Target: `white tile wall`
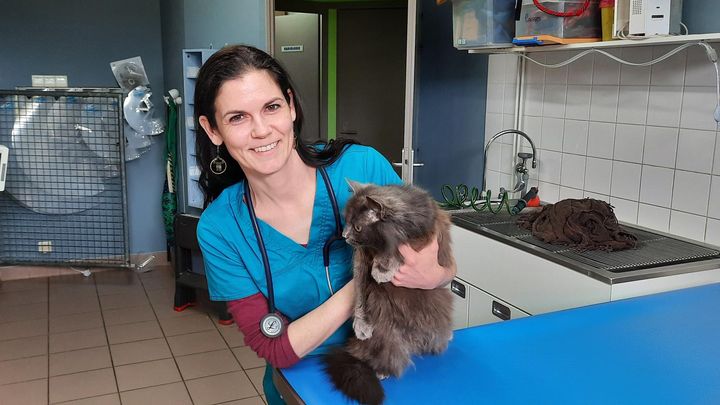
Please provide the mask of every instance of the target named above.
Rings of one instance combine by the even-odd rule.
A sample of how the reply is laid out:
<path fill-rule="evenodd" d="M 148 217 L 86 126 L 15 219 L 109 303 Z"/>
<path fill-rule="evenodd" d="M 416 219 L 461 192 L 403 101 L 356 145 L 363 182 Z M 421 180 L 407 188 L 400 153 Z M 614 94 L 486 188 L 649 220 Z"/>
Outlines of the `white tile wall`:
<path fill-rule="evenodd" d="M 602 55 L 588 55 L 564 68 L 548 69 L 527 62 L 526 68 L 521 129 L 530 135 L 538 147 L 538 168 L 530 172 L 532 185 L 538 185 L 543 201 L 555 202 L 560 199 L 590 197 L 611 202 L 620 220 L 698 240 L 720 245 L 720 186 L 720 144 L 717 140 L 719 127 L 712 117 L 716 105 L 715 72 L 701 47 L 692 47 L 650 67 L 634 67 L 622 65 Z M 512 126 L 514 121 L 514 87 L 518 58 L 513 55 L 491 55 L 489 64 L 486 137 Z M 488 184 L 511 187 L 513 158 L 509 146 L 492 148 L 490 162 L 494 170 L 488 173 Z M 611 51 L 616 55 L 633 62 L 644 62 L 669 52 L 674 46 L 634 47 Z M 557 63 L 577 54 L 573 52 L 531 54 L 533 58 L 544 63 Z"/>

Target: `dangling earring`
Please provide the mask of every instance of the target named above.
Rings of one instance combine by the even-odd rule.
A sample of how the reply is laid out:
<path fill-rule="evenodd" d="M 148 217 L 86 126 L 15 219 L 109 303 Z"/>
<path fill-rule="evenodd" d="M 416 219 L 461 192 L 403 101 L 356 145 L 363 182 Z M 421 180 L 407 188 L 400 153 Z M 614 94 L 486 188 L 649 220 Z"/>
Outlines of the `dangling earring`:
<path fill-rule="evenodd" d="M 225 172 L 227 168 L 227 164 L 225 160 L 220 156 L 220 145 L 216 145 L 217 150 L 216 152 L 216 156 L 210 163 L 210 171 L 216 175 L 221 175 Z"/>

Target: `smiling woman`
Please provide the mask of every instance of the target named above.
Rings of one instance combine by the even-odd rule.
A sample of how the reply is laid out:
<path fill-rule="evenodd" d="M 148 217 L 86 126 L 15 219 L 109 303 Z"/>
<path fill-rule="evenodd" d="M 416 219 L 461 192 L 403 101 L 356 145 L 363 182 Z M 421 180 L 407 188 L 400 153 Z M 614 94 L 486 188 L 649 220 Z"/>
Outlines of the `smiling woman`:
<path fill-rule="evenodd" d="M 281 170 L 297 170 L 302 163 L 297 154 L 293 154 L 293 164 L 287 166 L 294 144 L 293 126 L 296 116 L 291 90 L 287 90 L 289 102 L 285 100 L 281 91 L 267 72 L 262 70 L 253 70 L 240 77 L 226 81 L 221 87 L 215 102 L 215 128 L 210 122 L 207 116 L 199 116 L 199 123 L 215 146 L 224 145 L 229 154 L 242 167 L 246 177 L 274 174 Z"/>
<path fill-rule="evenodd" d="M 326 144 L 305 144 L 300 137 L 303 117 L 297 94 L 283 68 L 265 52 L 249 46 L 231 46 L 222 49 L 209 58 L 198 73 L 194 103 L 198 130 L 196 148 L 201 173 L 200 183 L 205 195 L 206 207 L 199 221 L 197 234 L 204 261 L 210 299 L 228 302 L 228 309 L 244 336 L 247 345 L 274 367 L 289 367 L 305 355 L 325 353 L 330 346 L 343 343 L 351 332 L 347 321 L 353 309 L 355 293 L 351 265 L 352 250 L 340 237 L 342 222 L 340 215 L 350 196 L 347 180 L 382 185 L 400 183 L 399 178 L 387 160 L 374 149 L 339 140 Z M 406 271 L 432 276 L 432 286 L 410 282 L 408 287 L 432 288 L 444 282 L 445 271 L 437 264 L 437 240 L 425 248 L 405 254 Z M 269 404 L 283 404 L 272 382 L 271 373 L 267 370 L 263 386 Z"/>

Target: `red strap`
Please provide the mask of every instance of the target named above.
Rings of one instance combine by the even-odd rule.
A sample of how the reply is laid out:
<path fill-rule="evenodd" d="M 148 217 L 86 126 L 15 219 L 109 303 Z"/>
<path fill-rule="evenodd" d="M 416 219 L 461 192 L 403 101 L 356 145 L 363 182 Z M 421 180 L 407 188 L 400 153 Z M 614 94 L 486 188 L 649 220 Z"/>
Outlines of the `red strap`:
<path fill-rule="evenodd" d="M 240 330 L 244 335 L 244 342 L 248 346 L 259 356 L 267 360 L 271 365 L 281 368 L 292 366 L 300 360 L 294 351 L 290 343 L 287 331 L 288 321 L 286 317 L 281 314 L 286 331 L 276 338 L 269 338 L 262 333 L 260 329 L 260 321 L 269 312 L 267 301 L 262 294 L 258 293 L 251 296 L 241 299 L 228 302 L 227 305 L 228 312 L 232 315 L 235 322 Z"/>
<path fill-rule="evenodd" d="M 584 5 L 580 8 L 573 10 L 562 12 L 550 9 L 540 4 L 540 0 L 533 0 L 533 4 L 540 10 L 550 15 L 561 17 L 565 17 L 578 16 L 582 15 L 588 8 L 591 0 L 585 0 Z"/>

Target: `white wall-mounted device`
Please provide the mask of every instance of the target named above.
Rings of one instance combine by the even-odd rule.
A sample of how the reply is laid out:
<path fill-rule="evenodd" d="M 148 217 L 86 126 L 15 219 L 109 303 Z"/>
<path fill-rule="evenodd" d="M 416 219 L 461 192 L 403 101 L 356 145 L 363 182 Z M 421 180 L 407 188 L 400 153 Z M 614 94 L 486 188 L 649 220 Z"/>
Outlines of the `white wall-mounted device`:
<path fill-rule="evenodd" d="M 5 183 L 7 170 L 8 160 L 9 149 L 4 145 L 0 145 L 0 191 L 4 191 L 5 187 Z"/>
<path fill-rule="evenodd" d="M 680 23 L 682 12 L 682 0 L 630 0 L 626 2 L 619 2 L 623 8 L 628 6 L 628 27 L 627 34 L 634 36 L 650 36 L 661 35 L 680 34 Z"/>

